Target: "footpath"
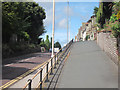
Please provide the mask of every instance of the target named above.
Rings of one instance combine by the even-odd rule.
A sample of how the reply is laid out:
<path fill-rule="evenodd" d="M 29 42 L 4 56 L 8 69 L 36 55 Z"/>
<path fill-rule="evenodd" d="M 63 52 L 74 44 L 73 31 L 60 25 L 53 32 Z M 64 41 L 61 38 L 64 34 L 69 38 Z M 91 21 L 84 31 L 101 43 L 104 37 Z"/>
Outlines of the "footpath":
<path fill-rule="evenodd" d="M 78 42 L 74 43 L 72 48 L 71 51 L 70 55 L 67 60 L 64 66 L 61 74 L 59 79 L 57 83 L 57 87 L 55 88 L 118 88 L 118 66 L 106 55 L 94 41 L 86 41 L 84 42 Z"/>

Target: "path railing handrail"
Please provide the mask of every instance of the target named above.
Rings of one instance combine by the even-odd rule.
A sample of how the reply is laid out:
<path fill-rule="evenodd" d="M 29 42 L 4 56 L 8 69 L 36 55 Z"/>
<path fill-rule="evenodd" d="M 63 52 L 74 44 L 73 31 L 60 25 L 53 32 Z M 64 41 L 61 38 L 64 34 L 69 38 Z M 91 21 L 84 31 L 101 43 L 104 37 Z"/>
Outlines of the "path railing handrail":
<path fill-rule="evenodd" d="M 40 80 L 39 85 L 41 89 L 42 87 L 42 83 L 45 79 L 45 77 L 47 81 L 48 79 L 49 72 L 51 75 L 53 72 L 53 68 L 56 68 L 56 64 L 58 64 L 59 58 L 66 52 L 73 42 L 73 38 L 71 41 L 62 48 L 52 57 L 43 64 L 45 65 L 42 65 L 39 71 L 30 79 L 28 81 L 24 87 L 23 86 L 23 90 L 25 90 L 28 86 L 28 90 L 31 90 L 32 81 L 33 81 L 35 77 L 37 77 L 38 74 L 40 74 Z M 46 69 L 46 71 L 43 76 L 43 70 Z"/>

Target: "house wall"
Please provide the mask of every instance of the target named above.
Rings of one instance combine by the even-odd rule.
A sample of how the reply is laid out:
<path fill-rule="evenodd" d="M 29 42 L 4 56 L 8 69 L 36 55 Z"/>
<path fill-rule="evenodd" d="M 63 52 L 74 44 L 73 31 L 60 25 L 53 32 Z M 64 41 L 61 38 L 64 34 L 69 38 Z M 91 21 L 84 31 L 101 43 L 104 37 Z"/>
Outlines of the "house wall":
<path fill-rule="evenodd" d="M 84 31 L 83 36 L 83 41 L 87 40 L 86 39 L 86 31 Z"/>

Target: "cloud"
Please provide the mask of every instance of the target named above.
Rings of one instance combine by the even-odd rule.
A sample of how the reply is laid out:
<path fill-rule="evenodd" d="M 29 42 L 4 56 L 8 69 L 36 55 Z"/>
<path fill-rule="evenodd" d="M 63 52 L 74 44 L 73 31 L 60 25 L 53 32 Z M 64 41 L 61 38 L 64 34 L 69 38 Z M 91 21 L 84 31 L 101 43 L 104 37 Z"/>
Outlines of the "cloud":
<path fill-rule="evenodd" d="M 68 19 L 64 18 L 57 23 L 57 28 L 62 29 L 66 29 L 67 27 L 67 20 Z"/>
<path fill-rule="evenodd" d="M 69 7 L 69 22 L 71 20 L 71 17 L 78 17 L 78 19 L 80 19 L 83 22 L 83 21 L 87 21 L 88 20 L 88 18 L 90 18 L 90 17 L 88 17 L 89 15 L 87 15 L 89 11 L 88 9 L 89 7 L 85 5 L 85 7 L 82 7 L 78 5 L 78 6 L 71 6 Z M 64 12 L 63 12 L 67 19 L 67 14 L 68 14 L 68 7 L 67 6 L 64 7 Z M 75 11 L 75 7 L 76 9 L 80 9 L 80 12 L 77 11 L 77 12 Z M 81 12 L 81 13 L 80 13 Z"/>
<path fill-rule="evenodd" d="M 80 27 L 81 23 L 80 25 L 81 22 L 85 22 L 91 17 L 89 17 L 91 6 L 81 3 L 80 4 L 78 3 L 74 5 L 74 2 L 72 6 L 72 3 L 69 8 L 69 26 L 70 24 L 69 28 L 70 26 L 69 30 L 71 30 L 70 37 L 73 38 L 74 38 L 74 37 L 77 33 L 78 32 L 76 28 L 76 27 Z M 67 41 L 67 16 L 68 12 L 67 9 L 68 11 L 67 5 L 66 3 L 62 4 L 63 3 L 56 3 L 55 14 L 55 41 L 59 41 L 63 46 Z M 40 4 L 39 5 L 43 7 L 45 9 L 46 15 L 46 19 L 44 21 L 46 28 L 47 33 L 44 34 L 44 39 L 47 34 L 51 37 L 52 35 L 52 26 L 53 12 L 53 8 L 52 3 L 46 2 L 40 2 Z"/>
<path fill-rule="evenodd" d="M 64 8 L 64 12 L 67 17 L 68 12 L 69 13 L 69 16 L 73 16 L 74 14 L 73 15 L 74 11 L 71 7 L 65 6 Z M 69 10 L 70 11 L 68 11 L 68 10 Z"/>
<path fill-rule="evenodd" d="M 44 21 L 45 27 L 51 27 L 52 30 L 53 15 L 53 4 L 49 2 L 39 2 L 39 5 L 43 7 L 45 9 L 46 15 L 46 19 Z M 55 22 L 57 25 L 59 21 L 60 23 L 60 21 L 63 17 L 63 14 L 65 16 L 62 11 L 62 15 L 61 12 L 61 8 L 55 8 Z"/>
<path fill-rule="evenodd" d="M 51 7 L 50 9 L 46 11 L 46 18 L 44 22 L 45 22 L 45 26 L 49 26 L 53 24 L 52 23 L 53 15 L 52 16 L 53 11 Z"/>
<path fill-rule="evenodd" d="M 67 43 L 67 31 L 66 33 L 64 32 L 65 33 L 58 31 L 60 32 L 55 32 L 55 43 L 56 41 L 60 42 L 60 43 L 62 46 Z"/>
<path fill-rule="evenodd" d="M 43 7 L 45 9 L 46 15 L 46 19 L 44 21 L 46 27 L 52 26 L 52 21 L 53 15 L 52 17 L 53 13 L 53 7 L 52 9 L 53 5 L 52 7 L 52 2 L 39 2 L 39 5 Z"/>
<path fill-rule="evenodd" d="M 79 5 L 73 6 L 71 6 L 71 8 L 72 12 L 71 10 L 72 16 L 79 18 L 77 19 L 80 19 L 80 21 L 84 22 L 90 18 L 89 15 L 88 15 L 90 10 L 88 9 L 91 8 L 87 5 L 84 5 L 84 6 L 80 4 Z M 80 12 L 76 11 L 77 8 Z"/>

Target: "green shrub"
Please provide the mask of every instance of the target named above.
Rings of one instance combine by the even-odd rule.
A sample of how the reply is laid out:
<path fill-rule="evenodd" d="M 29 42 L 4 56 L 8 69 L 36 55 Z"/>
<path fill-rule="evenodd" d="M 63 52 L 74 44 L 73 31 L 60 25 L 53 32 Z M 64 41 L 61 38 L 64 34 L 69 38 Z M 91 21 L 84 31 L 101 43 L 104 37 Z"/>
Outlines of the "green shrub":
<path fill-rule="evenodd" d="M 88 40 L 90 37 L 88 34 L 85 39 Z"/>
<path fill-rule="evenodd" d="M 35 44 L 31 44 L 30 43 L 29 48 L 35 48 L 36 47 Z"/>
<path fill-rule="evenodd" d="M 3 44 L 2 47 L 2 56 L 3 58 L 8 56 L 14 53 L 14 52 L 7 44 Z"/>
<path fill-rule="evenodd" d="M 15 43 L 17 44 L 3 44 L 2 47 L 2 56 L 3 58 L 12 57 L 16 56 L 30 53 L 36 52 L 40 51 L 38 52 L 42 51 L 40 49 L 41 46 L 39 45 L 31 44 L 27 44 L 23 43 L 25 44 L 19 43 Z"/>

